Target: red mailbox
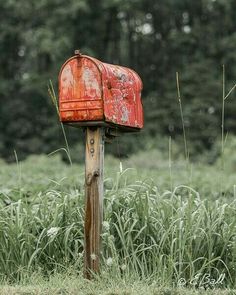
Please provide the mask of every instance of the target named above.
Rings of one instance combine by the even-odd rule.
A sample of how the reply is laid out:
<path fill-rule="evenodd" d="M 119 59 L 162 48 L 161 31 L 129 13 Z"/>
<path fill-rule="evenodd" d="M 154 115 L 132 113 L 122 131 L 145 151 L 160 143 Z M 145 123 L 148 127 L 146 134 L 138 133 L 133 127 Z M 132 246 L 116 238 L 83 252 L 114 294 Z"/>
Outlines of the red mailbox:
<path fill-rule="evenodd" d="M 96 59 L 79 53 L 66 61 L 62 67 L 59 76 L 59 100 L 60 118 L 62 122 L 78 126 L 100 126 L 117 127 L 122 130 L 133 131 L 139 131 L 143 126 L 143 111 L 141 99 L 142 82 L 137 73 L 130 69 L 125 67 L 104 63 Z"/>

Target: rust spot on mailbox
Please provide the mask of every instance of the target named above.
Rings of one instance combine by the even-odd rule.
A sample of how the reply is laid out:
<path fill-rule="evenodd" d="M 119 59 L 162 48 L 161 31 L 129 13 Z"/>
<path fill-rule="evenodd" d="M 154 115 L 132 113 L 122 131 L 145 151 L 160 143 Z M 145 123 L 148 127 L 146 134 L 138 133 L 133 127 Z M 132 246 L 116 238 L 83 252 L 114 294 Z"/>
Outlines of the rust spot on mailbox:
<path fill-rule="evenodd" d="M 142 82 L 137 73 L 130 69 L 125 67 L 104 63 L 96 59 L 79 53 L 66 61 L 62 67 L 59 76 L 59 100 L 60 118 L 62 122 L 71 124 L 77 126 L 100 126 L 117 127 L 122 130 L 133 131 L 140 130 L 143 126 L 143 109 L 141 99 Z"/>

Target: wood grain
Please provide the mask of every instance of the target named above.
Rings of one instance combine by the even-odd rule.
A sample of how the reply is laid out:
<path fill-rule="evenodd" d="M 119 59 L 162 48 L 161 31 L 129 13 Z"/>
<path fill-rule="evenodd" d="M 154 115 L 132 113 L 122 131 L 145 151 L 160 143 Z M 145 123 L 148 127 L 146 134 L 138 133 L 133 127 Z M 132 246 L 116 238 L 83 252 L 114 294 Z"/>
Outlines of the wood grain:
<path fill-rule="evenodd" d="M 101 247 L 100 244 L 100 237 L 102 225 L 103 215 L 103 177 L 104 155 L 104 129 L 101 127 L 94 128 L 90 127 L 86 128 L 85 165 L 85 197 L 86 201 L 85 206 L 85 239 L 84 243 L 85 257 L 85 267 L 84 274 L 87 279 L 92 279 L 92 273 L 99 273 L 99 264 Z"/>

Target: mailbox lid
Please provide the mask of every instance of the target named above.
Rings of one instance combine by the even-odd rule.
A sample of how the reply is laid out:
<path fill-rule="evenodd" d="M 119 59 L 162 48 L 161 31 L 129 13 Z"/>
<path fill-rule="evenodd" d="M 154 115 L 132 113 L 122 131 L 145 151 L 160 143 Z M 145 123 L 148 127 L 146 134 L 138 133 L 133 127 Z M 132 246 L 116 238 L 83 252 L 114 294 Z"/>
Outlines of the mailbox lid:
<path fill-rule="evenodd" d="M 140 129 L 143 127 L 143 109 L 141 99 L 142 82 L 140 78 L 136 72 L 128 68 L 116 65 L 102 63 L 103 67 L 102 77 L 103 85 L 104 111 L 105 120 L 118 125 L 123 126 Z"/>
<path fill-rule="evenodd" d="M 60 117 L 61 121 L 66 122 L 95 121 L 104 119 L 103 110 L 102 87 L 101 75 L 95 63 L 91 59 L 75 56 L 66 61 L 66 62 L 62 67 L 59 76 L 59 103 Z"/>

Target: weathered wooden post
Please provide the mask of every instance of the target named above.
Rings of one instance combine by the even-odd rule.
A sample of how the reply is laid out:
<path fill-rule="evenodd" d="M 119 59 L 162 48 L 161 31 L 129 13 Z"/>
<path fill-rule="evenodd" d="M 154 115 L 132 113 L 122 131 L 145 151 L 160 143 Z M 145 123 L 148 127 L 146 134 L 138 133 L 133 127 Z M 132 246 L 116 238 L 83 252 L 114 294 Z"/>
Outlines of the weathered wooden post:
<path fill-rule="evenodd" d="M 86 200 L 85 215 L 85 250 L 84 248 L 85 256 L 85 277 L 89 279 L 91 275 L 91 271 L 95 272 L 99 271 L 100 238 L 101 228 L 102 228 L 103 196 L 103 176 L 104 154 L 104 128 L 100 127 L 90 128 L 86 128 L 85 169 L 85 196 Z"/>
<path fill-rule="evenodd" d="M 110 141 L 121 132 L 130 132 L 139 131 L 143 126 L 143 110 L 141 100 L 142 81 L 139 77 L 133 70 L 124 67 L 104 63 L 96 59 L 82 54 L 76 49 L 75 55 L 66 61 L 62 67 L 59 76 L 59 102 L 60 118 L 63 123 L 76 127 L 83 127 L 85 130 L 85 195 L 86 203 L 85 207 L 84 248 L 85 255 L 84 262 L 85 272 L 85 277 L 90 279 L 93 272 L 99 272 L 99 259 L 101 250 L 100 241 L 100 236 L 102 227 L 103 213 L 103 183 L 104 141 Z"/>

